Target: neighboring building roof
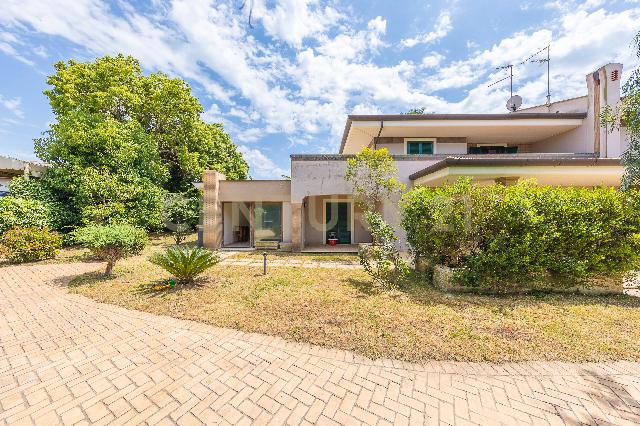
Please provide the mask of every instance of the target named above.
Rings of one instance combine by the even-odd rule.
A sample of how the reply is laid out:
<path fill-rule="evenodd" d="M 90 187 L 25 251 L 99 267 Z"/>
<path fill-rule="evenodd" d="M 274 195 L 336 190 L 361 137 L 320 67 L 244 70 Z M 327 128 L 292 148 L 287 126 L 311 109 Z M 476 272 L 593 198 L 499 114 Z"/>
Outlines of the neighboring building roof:
<path fill-rule="evenodd" d="M 32 173 L 37 176 L 48 167 L 45 164 L 37 162 L 32 161 L 28 161 L 22 160 L 7 156 L 0 155 L 0 173 L 7 175 L 13 176 L 23 174 L 26 168 Z"/>
<path fill-rule="evenodd" d="M 548 120 L 552 123 L 558 120 L 583 120 L 588 115 L 584 112 L 570 113 L 552 113 L 542 112 L 528 113 L 525 112 L 521 113 L 491 114 L 401 114 L 379 115 L 349 115 L 347 119 L 343 133 L 340 149 L 343 153 L 353 122 L 381 122 L 384 129 L 384 122 L 423 121 L 475 121 L 480 122 L 495 121 L 498 126 L 500 122 L 530 120 Z"/>
<path fill-rule="evenodd" d="M 410 180 L 415 180 L 419 178 L 449 167 L 458 166 L 483 166 L 487 167 L 498 166 L 620 166 L 620 158 L 597 158 L 592 155 L 588 154 L 577 155 L 573 154 L 559 155 L 545 155 L 515 156 L 509 157 L 508 154 L 503 156 L 489 155 L 484 156 L 480 155 L 450 156 L 409 176 Z"/>

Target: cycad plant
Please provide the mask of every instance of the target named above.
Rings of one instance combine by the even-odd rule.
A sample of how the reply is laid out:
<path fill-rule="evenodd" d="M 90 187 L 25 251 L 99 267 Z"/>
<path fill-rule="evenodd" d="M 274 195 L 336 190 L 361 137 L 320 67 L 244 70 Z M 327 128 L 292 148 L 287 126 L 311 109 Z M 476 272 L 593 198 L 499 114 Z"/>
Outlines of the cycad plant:
<path fill-rule="evenodd" d="M 188 283 L 193 282 L 195 278 L 209 268 L 218 263 L 220 259 L 217 254 L 209 250 L 202 248 L 190 246 L 174 246 L 161 253 L 154 256 L 150 259 L 151 262 L 161 267 L 170 273 L 181 283 Z"/>

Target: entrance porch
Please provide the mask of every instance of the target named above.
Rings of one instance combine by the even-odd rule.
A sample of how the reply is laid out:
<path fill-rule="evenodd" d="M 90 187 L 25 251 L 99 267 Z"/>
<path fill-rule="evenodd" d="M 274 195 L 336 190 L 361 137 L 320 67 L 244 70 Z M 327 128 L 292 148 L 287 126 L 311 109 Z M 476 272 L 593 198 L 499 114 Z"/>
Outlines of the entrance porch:
<path fill-rule="evenodd" d="M 358 244 L 371 242 L 371 236 L 364 222 L 362 209 L 357 206 L 350 195 L 324 195 L 320 196 L 309 196 L 304 199 L 301 210 L 302 220 L 301 240 L 300 250 L 304 252 L 339 252 L 352 253 L 358 251 Z"/>

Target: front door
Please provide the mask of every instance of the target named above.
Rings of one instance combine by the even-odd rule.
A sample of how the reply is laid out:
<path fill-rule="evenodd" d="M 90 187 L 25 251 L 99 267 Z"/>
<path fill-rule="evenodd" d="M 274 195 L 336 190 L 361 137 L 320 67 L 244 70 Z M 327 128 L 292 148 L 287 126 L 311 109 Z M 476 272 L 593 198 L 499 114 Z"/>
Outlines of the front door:
<path fill-rule="evenodd" d="M 331 238 L 337 239 L 338 244 L 351 244 L 351 202 L 327 202 L 325 206 L 325 243 Z"/>

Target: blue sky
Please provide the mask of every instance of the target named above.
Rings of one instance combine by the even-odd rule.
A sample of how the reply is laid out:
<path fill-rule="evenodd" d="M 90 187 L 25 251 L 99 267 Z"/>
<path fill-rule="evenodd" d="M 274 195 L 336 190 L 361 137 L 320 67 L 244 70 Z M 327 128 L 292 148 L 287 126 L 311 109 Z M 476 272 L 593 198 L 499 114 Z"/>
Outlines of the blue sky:
<path fill-rule="evenodd" d="M 412 107 L 425 107 L 427 112 L 504 112 L 509 90 L 508 83 L 487 87 L 489 83 L 506 75 L 495 67 L 519 62 L 546 45 L 551 45 L 551 88 L 553 100 L 586 94 L 585 75 L 608 62 L 624 62 L 625 78 L 639 63 L 629 44 L 640 28 L 640 4 L 639 0 L 537 1 L 453 1 L 231 0 L 153 0 L 133 2 L 96 0 L 2 0 L 0 12 L 0 154 L 33 160 L 33 139 L 39 137 L 53 119 L 43 92 L 54 62 L 64 59 L 89 60 L 106 54 L 127 53 L 139 58 L 146 72 L 161 71 L 186 79 L 203 105 L 205 121 L 222 122 L 248 160 L 253 178 L 276 178 L 289 172 L 289 153 L 337 152 L 347 113 L 400 113 Z M 524 106 L 543 103 L 546 92 L 546 68 L 533 63 L 515 68 L 514 91 L 524 97 Z"/>

